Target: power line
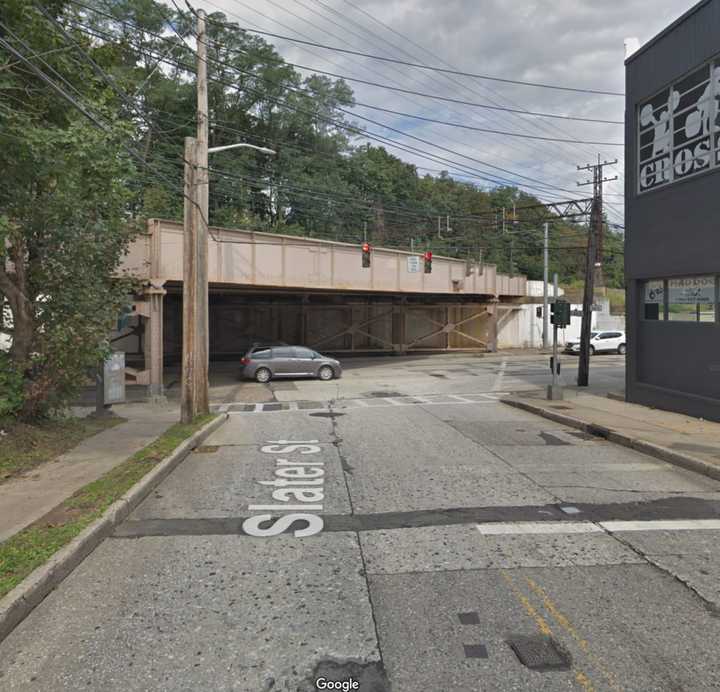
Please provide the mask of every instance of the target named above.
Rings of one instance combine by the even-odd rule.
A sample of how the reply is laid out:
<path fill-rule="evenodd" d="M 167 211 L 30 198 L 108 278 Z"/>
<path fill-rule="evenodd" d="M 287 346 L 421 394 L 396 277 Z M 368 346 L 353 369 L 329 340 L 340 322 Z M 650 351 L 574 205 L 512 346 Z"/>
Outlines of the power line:
<path fill-rule="evenodd" d="M 84 5 L 76 0 L 71 0 L 72 3 L 80 6 L 95 12 L 98 12 L 104 16 L 108 17 L 114 21 L 123 24 L 128 25 L 128 23 L 124 22 L 113 15 L 108 15 L 104 13 L 96 8 L 92 7 L 87 7 L 87 5 Z M 212 18 L 208 18 L 210 22 L 224 28 L 230 28 L 234 30 L 238 30 L 240 28 L 237 25 L 224 23 Z M 377 141 L 381 141 L 385 144 L 392 146 L 408 153 L 417 153 L 417 150 L 410 151 L 407 149 L 402 149 L 400 145 L 396 143 L 391 145 L 390 142 L 394 142 L 396 140 L 388 140 L 384 138 Z M 383 123 L 378 123 L 375 121 L 371 121 L 368 119 L 353 113 L 351 115 L 373 123 L 380 127 L 390 127 L 385 125 Z M 238 49 L 229 48 L 228 50 L 232 52 L 237 52 L 246 55 L 252 55 L 252 53 Z M 240 4 L 251 9 L 271 21 L 276 21 L 271 18 L 264 15 L 260 12 L 254 8 L 251 8 L 243 3 L 240 2 Z M 480 178 L 497 185 L 497 183 L 495 180 L 490 180 L 485 176 L 479 176 Z M 551 184 L 545 183 L 541 181 L 537 181 L 542 185 L 550 187 L 556 187 Z M 161 40 L 169 40 L 165 37 L 159 37 L 151 32 L 148 35 L 155 36 Z M 490 167 L 499 168 L 491 164 L 481 161 L 482 165 L 486 165 Z M 569 190 L 565 189 L 561 189 L 561 191 L 566 193 L 573 194 L 574 191 Z M 276 83 L 271 80 L 268 80 L 267 78 L 259 78 L 274 85 Z M 177 33 L 174 26 L 170 21 L 168 24 L 173 31 Z M 405 136 L 413 137 L 402 131 L 394 130 Z M 451 81 L 456 82 L 453 78 L 445 76 L 445 78 Z M 506 171 L 513 175 L 519 176 L 522 174 L 517 174 L 510 171 Z M 257 79 L 257 76 L 252 73 L 246 73 L 244 74 L 249 74 Z M 368 132 L 366 129 L 364 132 L 364 136 L 368 137 Z M 463 146 L 467 143 L 464 142 L 456 142 Z M 507 146 L 513 146 L 509 142 L 505 142 Z M 230 69 L 239 69 L 231 65 Z M 439 146 L 429 142 L 430 146 Z M 457 154 L 463 157 L 467 158 L 464 154 Z M 460 164 L 452 164 L 457 167 Z M 443 138 L 450 140 L 447 136 Z M 276 22 L 284 26 L 281 22 Z M 461 86 L 463 86 L 458 82 L 456 83 Z M 372 134 L 369 138 L 373 139 Z M 451 152 L 453 150 L 445 149 Z M 508 169 L 499 169 L 505 171 Z M 373 138 L 377 139 L 378 135 Z M 512 185 L 517 184 L 513 182 Z M 177 3 L 175 3 L 175 4 L 177 8 Z M 285 27 L 289 29 L 291 27 Z M 472 161 L 472 157 L 468 157 L 471 159 Z M 530 185 L 525 187 L 531 187 Z M 126 37 L 123 38 L 126 40 Z"/>
<path fill-rule="evenodd" d="M 274 62 L 285 64 L 306 71 L 331 77 L 391 91 L 475 108 L 514 113 L 529 116 L 553 119 L 603 124 L 624 125 L 624 121 L 585 117 L 562 114 L 540 112 L 481 103 L 413 90 L 323 70 L 289 61 L 280 57 L 276 59 L 268 58 Z M 247 55 L 252 55 L 252 51 L 244 51 L 240 49 L 233 49 Z M 213 23 L 217 22 L 210 16 L 209 21 Z M 327 9 L 336 13 L 331 7 Z M 302 3 L 297 3 L 304 7 Z"/>
<path fill-rule="evenodd" d="M 418 63 L 391 58 L 324 44 L 286 36 L 280 34 L 254 29 L 243 29 L 243 30 L 278 39 L 340 53 L 348 54 L 380 61 L 442 73 L 504 83 L 540 88 L 590 94 L 623 97 L 625 93 L 580 88 L 501 78 L 477 73 L 473 73 L 434 66 L 429 66 Z M 195 9 L 191 8 L 191 12 L 195 13 Z"/>
<path fill-rule="evenodd" d="M 283 24 L 279 21 L 260 12 L 256 8 L 238 0 L 234 0 L 236 4 L 238 4 L 256 13 L 272 22 L 284 27 L 305 38 L 312 40 L 312 37 L 301 34 L 298 30 Z M 552 156 L 548 157 L 550 162 L 553 164 L 558 157 L 558 153 L 562 153 L 562 155 L 566 160 L 571 162 L 570 167 L 574 166 L 576 154 L 572 154 L 572 160 L 569 155 L 564 152 L 564 146 L 579 146 L 566 143 L 561 143 L 561 146 L 557 148 L 552 152 Z M 463 89 L 471 90 L 475 93 L 480 93 L 473 89 L 465 85 L 450 75 L 440 75 L 445 79 Z M 390 27 L 388 27 L 374 17 L 363 12 L 374 21 L 385 27 L 389 30 L 403 38 L 414 45 L 418 45 L 410 39 L 405 37 L 401 34 Z M 550 123 L 541 123 L 535 122 L 530 124 L 534 126 L 534 128 L 550 132 Z M 390 45 L 392 45 L 393 50 L 399 51 L 407 55 L 412 59 L 417 59 L 416 57 L 398 46 L 396 41 Z M 510 113 L 512 115 L 520 120 L 522 130 L 528 130 L 525 126 L 528 122 L 515 113 Z M 300 18 L 304 22 L 309 24 L 321 32 L 321 29 L 311 22 L 293 13 L 289 13 L 293 16 Z M 513 146 L 512 140 L 504 137 L 503 142 L 504 147 L 518 148 Z M 440 58 L 429 51 L 419 46 L 424 52 L 428 53 L 444 64 L 448 64 Z M 239 25 L 226 25 L 216 19 L 218 26 L 230 26 L 236 30 L 240 30 Z M 372 37 L 375 37 L 375 34 L 370 33 L 370 31 L 355 22 L 352 22 Z M 566 137 L 571 138 L 571 136 L 566 134 L 556 127 L 552 127 L 552 130 L 556 130 Z M 497 94 L 493 90 L 486 86 L 482 86 L 483 89 L 492 93 Z M 344 15 L 339 15 L 335 12 L 336 15 L 340 16 L 343 21 L 351 21 Z M 455 142 L 463 147 L 467 146 L 467 142 Z M 498 97 L 512 103 L 512 101 L 502 96 L 498 95 Z M 456 141 L 446 135 L 442 138 L 452 141 Z M 431 79 L 439 84 L 438 79 L 431 75 Z M 341 44 L 346 40 L 335 36 L 339 41 Z M 324 3 L 321 3 L 316 0 L 312 0 L 318 4 L 327 7 Z M 403 75 L 404 83 L 401 85 L 404 86 L 408 76 Z M 241 21 L 245 24 L 247 24 L 247 20 L 243 19 Z M 283 7 L 282 8 L 285 12 L 289 11 L 284 7 Z M 340 26 L 337 22 L 333 22 L 336 26 Z M 323 17 L 327 22 L 327 18 L 322 15 L 318 15 Z M 365 69 L 364 65 L 360 64 L 359 66 Z M 208 3 L 216 7 L 213 2 Z M 354 32 L 351 32 L 356 36 L 359 35 Z M 309 50 L 307 51 L 315 55 L 317 55 Z M 449 67 L 453 68 L 455 67 L 449 64 Z M 298 0 L 293 0 L 299 4 Z M 275 7 L 280 7 L 277 3 Z M 322 29 L 325 33 L 329 33 L 323 29 Z M 543 150 L 537 148 L 539 152 Z M 587 147 L 583 149 L 587 152 Z M 322 58 L 321 59 L 326 60 L 326 58 Z M 517 109 L 521 108 L 519 105 Z M 541 124 L 544 127 L 540 127 Z M 530 142 L 533 140 L 527 140 Z"/>
<path fill-rule="evenodd" d="M 604 142 L 556 138 L 497 130 L 456 123 L 403 112 L 355 101 L 355 105 L 400 116 L 443 125 L 458 128 L 482 132 L 514 137 L 552 142 L 559 142 L 571 144 L 580 144 L 606 146 L 624 146 L 624 142 Z"/>
<path fill-rule="evenodd" d="M 271 17 L 260 12 L 253 6 L 252 7 L 239 0 L 234 0 L 236 4 L 238 4 L 248 9 L 274 23 L 276 23 L 289 30 L 312 41 L 312 37 L 306 35 L 301 33 L 296 29 L 294 29 Z M 446 80 L 456 85 L 462 89 L 468 90 L 474 93 L 480 93 L 476 90 L 463 84 L 455 78 L 449 75 L 440 75 Z M 517 114 L 512 111 L 519 110 L 520 111 L 521 106 L 517 106 L 517 108 L 510 112 L 510 114 L 519 119 L 522 129 L 527 130 L 525 126 L 528 122 Z M 538 129 L 550 131 L 550 124 L 534 122 L 536 123 L 529 123 Z M 239 26 L 234 24 L 232 25 L 224 24 L 218 20 L 213 20 L 211 17 L 210 22 L 215 21 L 218 26 L 225 27 L 230 27 L 242 31 Z M 413 55 L 393 43 L 392 46 L 394 50 L 397 50 L 408 56 L 412 59 L 417 59 Z M 487 86 L 482 86 L 483 89 L 491 93 L 496 94 L 499 98 L 503 98 L 512 104 L 513 102 L 505 97 L 502 97 Z M 291 15 L 299 18 L 304 22 L 309 24 L 318 30 L 321 30 L 317 26 L 305 19 L 293 13 L 290 13 Z M 318 55 L 312 51 L 305 49 L 308 52 L 317 57 L 333 64 L 338 64 L 333 61 Z M 575 160 L 575 153 L 571 157 L 565 153 L 565 159 L 571 163 L 570 166 L 574 166 Z M 468 143 L 464 142 L 458 142 L 446 135 L 442 138 L 456 143 L 464 147 Z M 512 142 L 512 140 L 504 139 L 503 142 L 504 146 L 512 148 L 516 148 Z M 354 22 L 352 22 L 366 33 L 373 37 L 376 35 L 372 33 L 369 30 Z M 428 53 L 442 62 L 442 63 L 447 64 L 447 63 L 422 47 L 422 50 Z M 552 155 L 550 161 L 554 163 L 555 159 L 557 158 L 558 150 L 555 150 Z M 207 3 L 216 7 L 224 13 L 226 11 L 213 3 L 206 0 Z M 435 82 L 444 86 L 435 76 L 431 74 L 431 79 Z M 405 82 L 407 81 L 407 76 L 399 72 L 404 80 L 401 86 L 405 86 Z M 569 138 L 570 136 L 556 128 L 552 128 Z M 394 33 L 402 37 L 402 34 L 388 27 Z M 386 26 L 372 16 L 373 21 L 377 22 L 383 26 Z M 248 24 L 248 20 L 240 18 L 244 24 Z M 342 16 L 343 21 L 348 21 L 348 18 L 343 15 Z M 407 41 L 416 45 L 412 40 L 406 38 Z M 366 69 L 364 65 L 360 63 L 359 67 Z M 285 7 L 281 7 L 285 12 L 289 12 Z M 335 36 L 341 43 L 344 40 Z M 340 26 L 337 22 L 333 22 L 336 26 Z M 321 16 L 328 21 L 323 15 L 318 15 Z M 522 109 L 522 111 L 527 111 L 527 109 Z M 299 0 L 295 0 L 296 4 Z M 275 5 L 276 7 L 280 7 L 279 5 Z M 540 127 L 541 123 L 544 127 Z M 498 105 L 497 102 L 492 102 Z M 450 67 L 454 67 L 451 64 Z M 463 117 L 458 115 L 457 117 Z M 538 151 L 542 151 L 539 148 Z M 559 151 L 563 151 L 560 148 Z M 356 36 L 358 35 L 353 32 Z"/>
<path fill-rule="evenodd" d="M 282 99 L 267 94 L 251 87 L 245 86 L 244 90 L 261 96 L 266 100 L 283 106 L 314 119 L 319 120 L 360 137 L 368 138 L 425 158 L 429 156 L 436 162 L 448 163 L 457 168 L 465 168 L 480 174 L 476 177 L 496 185 L 500 183 L 517 185 L 517 181 L 504 180 L 496 174 L 488 173 L 453 161 L 410 145 L 373 133 L 303 109 Z M 351 117 L 359 118 L 374 125 L 391 131 L 397 134 L 501 172 L 539 184 L 543 188 L 537 188 L 533 185 L 523 184 L 528 189 L 543 189 L 547 194 L 554 190 L 576 195 L 576 192 L 495 165 L 453 150 L 385 124 L 349 111 L 341 107 L 336 107 L 338 111 Z M 241 69 L 223 61 L 208 57 L 208 61 L 218 64 L 232 71 L 278 86 L 278 83 L 249 71 Z M 176 59 L 163 58 L 165 62 L 192 72 L 190 66 Z M 225 80 L 213 79 L 215 83 L 240 91 L 240 87 L 233 83 Z M 287 86 L 288 90 L 308 97 L 308 92 L 297 87 Z M 98 32 L 78 23 L 79 27 L 92 35 L 99 36 Z M 165 40 L 169 39 L 146 31 L 149 35 Z M 146 49 L 147 54 L 157 57 L 157 53 Z M 494 175 L 493 179 L 487 176 Z"/>
<path fill-rule="evenodd" d="M 372 14 L 348 0 L 343 0 L 347 5 L 387 31 L 400 38 L 442 64 L 453 69 L 458 69 L 438 55 L 391 26 L 383 22 Z M 567 136 L 566 132 L 552 123 L 537 121 L 532 124 L 538 129 L 548 132 L 555 131 Z M 484 90 L 488 91 L 507 103 L 518 108 L 523 108 L 506 96 L 502 95 L 486 86 L 481 86 Z M 398 46 L 396 40 L 391 43 L 385 38 L 385 42 L 393 46 L 397 50 L 415 60 L 421 59 Z M 448 80 L 463 88 L 462 83 L 451 77 L 445 76 Z M 348 21 L 354 21 L 344 14 L 342 16 Z M 476 93 L 475 89 L 465 87 Z M 317 3 L 322 4 L 319 0 L 313 0 Z M 364 29 L 367 33 L 369 30 Z"/>

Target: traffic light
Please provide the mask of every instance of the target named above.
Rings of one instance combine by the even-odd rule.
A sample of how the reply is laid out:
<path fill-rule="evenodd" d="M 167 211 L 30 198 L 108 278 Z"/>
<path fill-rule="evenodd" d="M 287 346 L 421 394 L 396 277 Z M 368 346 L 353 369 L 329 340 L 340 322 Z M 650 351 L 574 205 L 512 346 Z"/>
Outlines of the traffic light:
<path fill-rule="evenodd" d="M 362 246 L 362 268 L 369 268 L 371 264 L 371 246 L 366 241 Z"/>
<path fill-rule="evenodd" d="M 428 250 L 424 254 L 424 273 L 431 273 L 432 269 L 432 252 Z"/>
<path fill-rule="evenodd" d="M 561 328 L 567 327 L 570 323 L 571 319 L 570 308 L 570 303 L 565 300 L 557 300 L 551 304 L 551 322 L 552 324 Z"/>

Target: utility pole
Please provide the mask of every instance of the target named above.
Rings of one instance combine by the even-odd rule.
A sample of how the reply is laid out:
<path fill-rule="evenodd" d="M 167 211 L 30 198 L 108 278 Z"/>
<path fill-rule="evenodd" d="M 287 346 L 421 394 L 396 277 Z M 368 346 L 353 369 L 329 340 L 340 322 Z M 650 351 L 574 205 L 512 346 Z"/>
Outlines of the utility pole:
<path fill-rule="evenodd" d="M 543 320 L 542 337 L 543 349 L 547 351 L 549 338 L 548 290 L 549 266 L 549 225 L 546 221 L 544 224 L 544 260 L 543 283 Z"/>
<path fill-rule="evenodd" d="M 183 330 L 181 396 L 181 422 L 190 423 L 196 416 L 209 413 L 208 368 L 209 340 L 208 315 L 208 210 L 209 204 L 208 137 L 207 41 L 204 10 L 197 11 L 197 138 L 186 138 L 185 145 L 184 261 L 183 266 Z"/>
<path fill-rule="evenodd" d="M 576 168 L 580 170 L 593 170 L 593 181 L 577 182 L 578 186 L 593 184 L 593 198 L 591 212 L 590 226 L 588 230 L 588 247 L 587 251 L 583 303 L 580 348 L 577 382 L 578 386 L 588 386 L 589 374 L 590 340 L 592 321 L 592 307 L 594 299 L 595 271 L 598 265 L 602 266 L 602 257 L 598 258 L 598 248 L 600 247 L 603 228 L 603 213 L 602 186 L 604 182 L 616 180 L 617 176 L 610 178 L 603 178 L 603 166 L 616 164 L 618 160 L 601 162 L 598 154 L 598 163 Z"/>

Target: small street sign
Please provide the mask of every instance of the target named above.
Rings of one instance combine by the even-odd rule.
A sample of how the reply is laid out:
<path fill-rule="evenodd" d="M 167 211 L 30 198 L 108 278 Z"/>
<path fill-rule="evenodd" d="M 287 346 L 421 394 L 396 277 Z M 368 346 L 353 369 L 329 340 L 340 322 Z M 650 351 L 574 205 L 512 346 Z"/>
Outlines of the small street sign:
<path fill-rule="evenodd" d="M 421 270 L 421 260 L 420 256 L 415 255 L 411 255 L 407 257 L 407 269 L 408 273 L 419 273 Z"/>

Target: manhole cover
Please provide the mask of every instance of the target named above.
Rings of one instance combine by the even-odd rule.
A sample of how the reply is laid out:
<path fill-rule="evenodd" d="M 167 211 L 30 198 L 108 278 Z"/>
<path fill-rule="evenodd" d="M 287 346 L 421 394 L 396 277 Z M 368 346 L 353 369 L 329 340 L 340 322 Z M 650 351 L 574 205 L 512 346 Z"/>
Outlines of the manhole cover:
<path fill-rule="evenodd" d="M 209 445 L 200 446 L 193 450 L 197 453 L 213 453 L 218 451 L 219 446 Z"/>
<path fill-rule="evenodd" d="M 319 412 L 307 414 L 310 416 L 326 418 L 332 418 L 346 415 L 344 413 L 334 412 L 327 411 L 329 412 Z"/>
<path fill-rule="evenodd" d="M 522 664 L 530 669 L 539 671 L 558 670 L 569 670 L 571 666 L 571 659 L 570 654 L 563 650 L 553 638 L 542 635 L 536 636 L 514 636 L 506 641 L 512 649 Z"/>

